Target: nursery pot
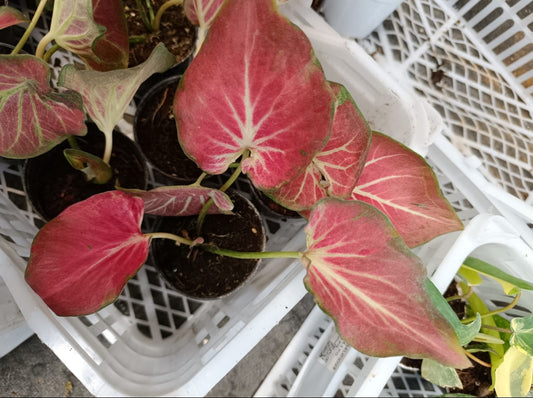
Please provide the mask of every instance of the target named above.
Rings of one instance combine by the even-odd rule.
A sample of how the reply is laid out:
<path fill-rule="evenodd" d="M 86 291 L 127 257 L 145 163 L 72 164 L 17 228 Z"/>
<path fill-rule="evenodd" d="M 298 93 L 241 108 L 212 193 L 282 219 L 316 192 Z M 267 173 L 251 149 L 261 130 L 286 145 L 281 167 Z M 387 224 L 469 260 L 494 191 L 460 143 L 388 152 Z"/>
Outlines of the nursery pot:
<path fill-rule="evenodd" d="M 188 158 L 182 150 L 178 140 L 176 123 L 173 113 L 173 99 L 181 75 L 174 75 L 160 81 L 148 90 L 138 104 L 134 121 L 134 131 L 135 139 L 146 159 L 154 168 L 162 174 L 172 179 L 177 183 L 183 185 L 193 183 L 202 174 L 202 170 L 197 166 L 195 162 Z"/>
<path fill-rule="evenodd" d="M 123 0 L 125 14 L 127 22 L 128 34 L 131 38 L 144 36 L 145 40 L 141 42 L 137 41 L 130 42 L 129 59 L 129 67 L 135 66 L 143 62 L 148 58 L 152 51 L 160 42 L 164 43 L 166 47 L 176 58 L 176 63 L 181 63 L 191 55 L 196 42 L 196 28 L 185 16 L 182 5 L 169 7 L 164 13 L 162 17 L 159 31 L 155 32 L 150 32 L 146 27 L 138 10 L 136 0 Z M 166 0 L 148 0 L 152 7 L 155 13 Z"/>
<path fill-rule="evenodd" d="M 259 259 L 237 259 L 210 253 L 199 248 L 191 249 L 185 245 L 177 246 L 174 241 L 166 239 L 154 239 L 151 246 L 154 265 L 172 288 L 189 297 L 197 299 L 214 299 L 226 296 L 240 288 L 254 273 L 259 263 Z M 266 236 L 261 217 L 250 201 L 234 190 L 228 193 L 234 204 L 233 215 L 207 215 L 204 222 L 201 233 L 205 243 L 210 243 L 222 248 L 243 251 L 259 252 L 264 250 L 266 242 Z M 196 230 L 197 215 L 187 217 L 161 217 L 155 231 L 162 232 L 168 232 L 193 239 L 197 237 Z"/>
<path fill-rule="evenodd" d="M 133 141 L 118 131 L 113 132 L 113 148 L 110 163 L 113 172 L 113 176 L 110 181 L 104 184 L 98 184 L 87 181 L 84 174 L 71 166 L 63 154 L 63 150 L 70 147 L 66 141 L 40 156 L 26 160 L 24 167 L 24 189 L 34 209 L 43 219 L 48 220 L 53 218 L 70 205 L 85 199 L 95 194 L 115 189 L 117 179 L 121 187 L 128 188 L 146 189 L 147 185 L 148 174 L 142 156 Z M 100 132 L 95 124 L 87 122 L 88 134 L 82 137 L 75 137 L 80 149 L 100 157 L 104 154 L 105 140 L 104 134 Z"/>

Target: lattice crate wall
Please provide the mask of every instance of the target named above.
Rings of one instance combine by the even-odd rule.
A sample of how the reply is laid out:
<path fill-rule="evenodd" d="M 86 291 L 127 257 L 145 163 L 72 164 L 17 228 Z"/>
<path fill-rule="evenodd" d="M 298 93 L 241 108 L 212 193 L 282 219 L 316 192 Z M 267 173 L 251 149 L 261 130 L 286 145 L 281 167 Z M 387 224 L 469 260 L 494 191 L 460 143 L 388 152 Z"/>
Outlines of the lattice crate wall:
<path fill-rule="evenodd" d="M 389 72 L 397 75 L 403 83 L 410 86 L 419 94 L 427 99 L 442 116 L 447 126 L 446 134 L 465 155 L 473 154 L 482 160 L 486 178 L 502 186 L 507 192 L 531 204 L 533 184 L 533 139 L 533 98 L 533 35 L 531 31 L 533 24 L 533 5 L 530 1 L 509 0 L 456 1 L 434 0 L 407 0 L 372 34 L 360 42 Z"/>

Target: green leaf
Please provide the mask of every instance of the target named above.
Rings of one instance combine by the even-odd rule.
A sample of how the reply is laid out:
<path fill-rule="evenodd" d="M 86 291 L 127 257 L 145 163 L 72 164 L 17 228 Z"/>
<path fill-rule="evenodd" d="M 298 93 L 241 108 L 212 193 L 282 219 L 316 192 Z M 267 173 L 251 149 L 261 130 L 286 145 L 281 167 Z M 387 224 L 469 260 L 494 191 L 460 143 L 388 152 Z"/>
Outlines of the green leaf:
<path fill-rule="evenodd" d="M 520 348 L 512 346 L 505 354 L 503 361 L 498 367 L 495 372 L 496 379 L 495 382 L 495 388 L 497 395 L 502 397 L 507 396 L 511 396 L 515 397 L 520 396 L 526 396 L 530 390 L 533 376 L 533 357 L 525 352 Z"/>
<path fill-rule="evenodd" d="M 85 174 L 88 181 L 91 181 L 97 184 L 105 184 L 110 180 L 113 174 L 111 167 L 100 158 L 90 153 L 76 149 L 68 148 L 63 151 L 64 155 L 73 168 L 81 171 Z"/>
<path fill-rule="evenodd" d="M 519 347 L 529 354 L 533 356 L 533 316 L 525 318 L 516 318 L 512 319 L 511 324 L 511 329 L 514 332 L 510 340 L 511 345 Z"/>
<path fill-rule="evenodd" d="M 428 279 L 426 279 L 426 288 L 434 304 L 437 308 L 451 324 L 460 342 L 461 346 L 468 344 L 478 334 L 481 327 L 481 318 L 479 314 L 477 314 L 476 319 L 472 322 L 468 324 L 462 324 L 453 310 L 433 283 Z"/>
<path fill-rule="evenodd" d="M 533 290 L 533 284 L 529 282 L 506 273 L 499 268 L 478 259 L 469 256 L 464 262 L 463 267 L 468 268 L 495 279 L 502 284 L 503 287 L 506 294 L 511 295 L 516 294 L 516 289 L 512 289 L 515 287 L 528 290 Z"/>
<path fill-rule="evenodd" d="M 423 378 L 439 386 L 443 387 L 458 388 L 462 388 L 463 386 L 457 372 L 454 368 L 447 366 L 441 364 L 433 360 L 429 359 L 423 359 L 421 369 L 421 374 Z"/>

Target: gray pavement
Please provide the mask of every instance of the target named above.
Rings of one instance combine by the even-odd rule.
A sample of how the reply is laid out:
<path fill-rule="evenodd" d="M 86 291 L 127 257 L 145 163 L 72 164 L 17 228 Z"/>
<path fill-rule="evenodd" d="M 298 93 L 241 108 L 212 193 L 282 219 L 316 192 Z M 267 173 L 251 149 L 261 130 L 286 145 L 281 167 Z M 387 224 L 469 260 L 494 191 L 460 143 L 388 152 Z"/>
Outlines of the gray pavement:
<path fill-rule="evenodd" d="M 0 359 L 0 397 L 87 397 L 92 396 L 82 384 L 63 364 L 46 345 L 41 342 L 37 336 L 33 336 Z M 210 391 L 208 397 L 227 397 L 231 396 L 246 397 L 252 396 L 303 322 L 314 305 L 312 296 L 308 294 L 280 322 L 269 334 Z"/>

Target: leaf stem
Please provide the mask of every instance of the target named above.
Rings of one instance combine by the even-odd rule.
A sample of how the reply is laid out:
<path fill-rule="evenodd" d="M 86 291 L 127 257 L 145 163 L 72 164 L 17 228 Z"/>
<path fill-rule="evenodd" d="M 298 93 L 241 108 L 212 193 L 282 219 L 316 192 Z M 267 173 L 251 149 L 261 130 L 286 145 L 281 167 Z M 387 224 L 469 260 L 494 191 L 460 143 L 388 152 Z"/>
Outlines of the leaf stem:
<path fill-rule="evenodd" d="M 152 28 L 154 32 L 155 32 L 159 31 L 160 27 L 160 22 L 163 14 L 166 10 L 172 6 L 178 6 L 182 4 L 184 0 L 168 0 L 163 4 L 161 5 L 152 21 Z"/>
<path fill-rule="evenodd" d="M 521 293 L 522 292 L 518 291 L 513 300 L 513 301 L 506 306 L 496 310 L 488 312 L 484 314 L 480 314 L 481 318 L 485 318 L 490 317 L 497 314 L 505 312 L 513 308 L 517 303 L 520 297 Z M 462 320 L 460 321 L 464 324 L 469 323 L 474 320 L 475 320 L 476 317 L 471 317 Z"/>
<path fill-rule="evenodd" d="M 220 191 L 224 192 L 235 182 L 242 172 L 242 161 L 249 156 L 249 152 L 247 149 L 242 156 L 241 162 L 238 165 L 232 174 L 228 179 L 219 189 Z M 203 224 L 208 211 L 213 204 L 213 200 L 211 197 L 203 206 L 199 214 L 197 219 L 196 230 L 197 234 L 200 235 Z"/>
<path fill-rule="evenodd" d="M 38 21 L 47 2 L 47 0 L 40 0 L 40 1 L 32 19 L 26 30 L 14 49 L 11 53 L 11 55 L 15 55 L 19 53 L 19 52 L 25 44 L 30 36 Z"/>
<path fill-rule="evenodd" d="M 62 47 L 58 46 L 60 45 L 56 43 L 47 50 L 43 56 L 43 61 L 48 62 L 53 54 L 59 49 Z"/>
<path fill-rule="evenodd" d="M 485 367 L 491 368 L 492 366 L 492 365 L 486 362 L 485 362 L 478 358 L 476 356 L 464 349 L 463 348 L 464 353 L 471 359 L 476 362 Z"/>
<path fill-rule="evenodd" d="M 158 238 L 174 240 L 178 244 L 184 244 L 190 246 L 196 246 L 211 253 L 233 258 L 242 259 L 279 258 L 301 258 L 302 253 L 298 251 L 285 251 L 257 252 L 244 252 L 219 248 L 213 245 L 203 244 L 198 245 L 193 241 L 174 234 L 162 232 L 146 233 L 145 235 L 151 239 Z"/>
<path fill-rule="evenodd" d="M 142 21 L 146 28 L 146 30 L 147 28 L 150 32 L 152 28 L 152 24 L 150 22 L 149 18 L 143 5 L 141 1 L 142 0 L 136 0 L 136 4 L 138 9 L 139 14 L 140 13 Z"/>
<path fill-rule="evenodd" d="M 513 332 L 512 330 L 498 327 L 490 325 L 484 324 L 483 325 L 482 323 L 481 328 L 495 330 L 499 332 L 508 334 L 512 334 Z"/>
<path fill-rule="evenodd" d="M 105 138 L 105 147 L 104 154 L 102 159 L 105 163 L 109 165 L 111 163 L 109 163 L 111 158 L 113 145 L 113 131 L 109 132 L 104 132 Z"/>

